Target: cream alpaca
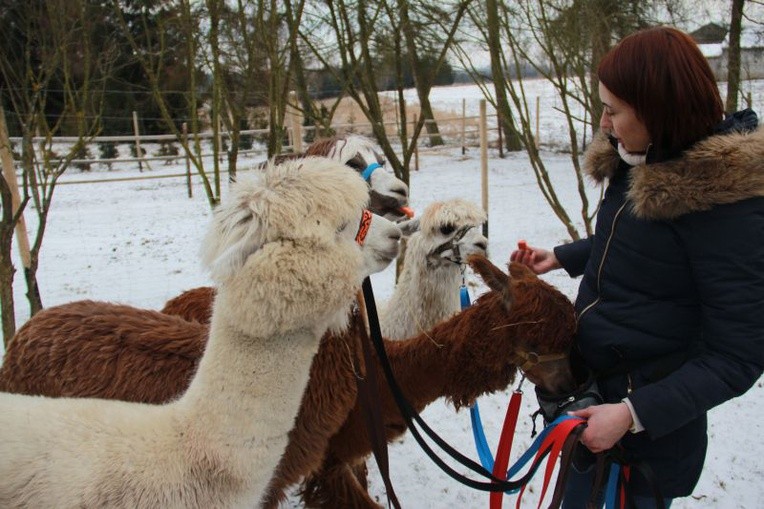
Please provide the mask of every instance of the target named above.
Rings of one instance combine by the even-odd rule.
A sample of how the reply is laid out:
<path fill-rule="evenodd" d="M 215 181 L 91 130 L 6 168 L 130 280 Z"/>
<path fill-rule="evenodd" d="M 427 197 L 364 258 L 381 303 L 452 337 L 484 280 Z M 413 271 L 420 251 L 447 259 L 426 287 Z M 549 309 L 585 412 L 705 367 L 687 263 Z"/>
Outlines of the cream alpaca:
<path fill-rule="evenodd" d="M 360 249 L 354 241 L 355 228 L 368 197 L 365 183 L 345 166 L 325 159 L 314 158 L 268 168 L 259 182 L 237 184 L 230 200 L 217 211 L 202 254 L 219 286 L 206 350 L 187 392 L 176 401 L 160 406 L 92 399 L 55 399 L 0 393 L 0 507 L 251 507 L 257 503 L 284 449 L 308 376 L 308 370 L 321 335 L 329 328 L 339 330 L 346 324 L 347 310 L 362 278 Z"/>
<path fill-rule="evenodd" d="M 403 268 L 391 298 L 380 308 L 380 323 L 383 336 L 388 339 L 403 339 L 415 336 L 430 329 L 435 325 L 460 311 L 459 289 L 462 279 L 462 270 L 469 254 L 486 254 L 487 240 L 481 233 L 481 226 L 486 220 L 485 212 L 470 202 L 462 199 L 452 199 L 432 203 L 425 209 L 420 218 L 399 224 L 405 232 L 413 226 L 420 230 L 411 234 L 406 249 Z"/>

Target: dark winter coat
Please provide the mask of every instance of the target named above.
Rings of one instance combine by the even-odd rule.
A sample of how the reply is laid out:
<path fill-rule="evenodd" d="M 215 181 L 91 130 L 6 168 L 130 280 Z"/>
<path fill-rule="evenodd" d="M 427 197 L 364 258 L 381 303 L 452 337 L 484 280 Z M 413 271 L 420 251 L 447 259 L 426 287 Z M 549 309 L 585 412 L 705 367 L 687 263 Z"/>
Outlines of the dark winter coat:
<path fill-rule="evenodd" d="M 579 319 L 577 343 L 585 363 L 600 374 L 599 383 L 605 402 L 614 403 L 628 396 L 645 431 L 626 435 L 620 442 L 635 461 L 646 460 L 657 478 L 664 497 L 689 496 L 701 473 L 707 446 L 706 411 L 748 390 L 761 375 L 764 364 L 764 128 L 743 133 L 734 131 L 705 138 L 676 159 L 629 167 L 603 135 L 587 151 L 586 172 L 598 182 L 609 180 L 592 238 L 554 248 L 558 260 L 572 276 L 583 275 L 576 304 Z M 635 476 L 632 486 L 636 493 L 651 495 L 643 480 Z"/>

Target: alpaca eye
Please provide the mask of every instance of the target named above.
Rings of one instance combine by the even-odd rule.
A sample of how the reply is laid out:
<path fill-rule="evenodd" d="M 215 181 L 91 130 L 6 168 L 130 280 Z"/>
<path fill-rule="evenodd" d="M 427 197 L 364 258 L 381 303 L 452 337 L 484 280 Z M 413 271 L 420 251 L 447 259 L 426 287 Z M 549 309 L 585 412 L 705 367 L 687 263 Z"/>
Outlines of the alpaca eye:
<path fill-rule="evenodd" d="M 344 164 L 360 172 L 362 172 L 366 167 L 365 161 L 363 159 L 360 155 L 357 155 L 351 159 Z"/>
<path fill-rule="evenodd" d="M 349 223 L 347 222 L 345 222 L 337 228 L 336 233 L 340 234 L 340 233 L 344 232 L 347 228 Z"/>
<path fill-rule="evenodd" d="M 440 230 L 441 234 L 445 235 L 449 235 L 455 231 L 455 226 L 451 224 L 447 224 L 442 226 L 441 226 Z"/>

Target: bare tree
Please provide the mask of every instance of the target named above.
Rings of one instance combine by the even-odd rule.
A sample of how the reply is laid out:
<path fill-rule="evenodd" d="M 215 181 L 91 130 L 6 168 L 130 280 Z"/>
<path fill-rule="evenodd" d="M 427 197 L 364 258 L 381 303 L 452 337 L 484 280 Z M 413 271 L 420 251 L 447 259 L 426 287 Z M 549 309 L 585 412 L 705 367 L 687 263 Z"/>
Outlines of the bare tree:
<path fill-rule="evenodd" d="M 375 61 L 373 49 L 375 26 L 385 24 L 403 29 L 399 16 L 398 5 L 384 1 L 371 4 L 364 0 L 326 0 L 326 11 L 317 10 L 312 16 L 320 19 L 331 31 L 330 37 L 323 33 L 318 37 L 301 29 L 301 37 L 324 67 L 333 73 L 347 95 L 351 97 L 371 124 L 372 132 L 383 150 L 387 160 L 397 176 L 409 183 L 409 165 L 414 153 L 418 138 L 424 125 L 424 116 L 420 115 L 416 124 L 410 133 L 404 126 L 406 119 L 401 99 L 398 104 L 401 110 L 397 132 L 403 146 L 402 159 L 396 154 L 383 121 L 383 110 L 379 97 L 379 89 L 375 77 Z M 465 3 L 457 5 L 454 22 L 443 36 L 444 46 L 450 47 L 464 11 Z M 432 68 L 437 69 L 445 60 L 447 51 L 442 50 Z M 426 84 L 431 80 L 429 76 L 421 81 L 427 96 L 431 86 Z M 399 80 L 403 62 L 396 62 Z M 337 66 L 330 60 L 329 55 L 334 56 L 340 61 Z M 399 81 L 399 99 L 402 97 L 402 85 Z"/>
<path fill-rule="evenodd" d="M 24 273 L 31 316 L 43 308 L 37 277 L 40 252 L 57 182 L 85 145 L 99 130 L 102 104 L 93 98 L 104 98 L 103 89 L 111 69 L 113 53 L 107 44 L 96 52 L 93 40 L 100 13 L 84 0 L 46 0 L 20 4 L 12 11 L 13 23 L 5 25 L 1 35 L 4 48 L 20 50 L 0 54 L 0 72 L 4 85 L 2 100 L 11 106 L 21 137 L 21 168 L 23 196 L 15 213 L 8 205 L 7 198 L 10 186 L 3 176 L 0 187 L 3 207 L 0 250 L 0 294 L 2 298 L 3 332 L 6 342 L 13 336 L 15 329 L 13 293 L 13 276 L 15 269 L 12 265 L 9 237 L 31 201 L 37 223 Z M 65 129 L 75 134 L 65 155 L 55 154 L 52 145 L 53 138 Z"/>
<path fill-rule="evenodd" d="M 575 174 L 580 200 L 580 209 L 577 215 L 586 235 L 591 235 L 595 211 L 591 210 L 581 165 L 581 156 L 592 133 L 596 128 L 601 108 L 596 92 L 597 82 L 594 70 L 597 62 L 617 39 L 636 29 L 654 22 L 653 14 L 658 11 L 659 3 L 665 12 L 675 13 L 673 0 L 651 2 L 604 0 L 521 0 L 510 2 L 489 0 L 484 9 L 470 9 L 470 20 L 480 38 L 457 45 L 457 53 L 464 66 L 483 91 L 486 98 L 496 110 L 503 127 L 512 131 L 528 154 L 539 187 L 553 212 L 564 225 L 572 240 L 582 236 L 572 216 L 559 200 L 535 135 L 531 110 L 525 87 L 525 75 L 531 71 L 546 79 L 555 89 L 568 134 L 571 166 Z M 471 61 L 471 50 L 476 43 L 489 49 L 491 57 L 491 83 Z"/>
<path fill-rule="evenodd" d="M 507 95 L 507 88 L 505 78 L 508 74 L 503 67 L 504 61 L 502 57 L 503 51 L 501 44 L 501 28 L 499 20 L 499 12 L 496 0 L 487 0 L 485 11 L 486 15 L 485 32 L 485 38 L 489 48 L 491 68 L 491 76 L 493 83 L 497 109 L 499 113 L 499 128 L 503 132 L 507 149 L 511 151 L 516 151 L 522 149 L 522 142 L 517 132 L 513 117 L 508 114 L 511 110 Z"/>
<path fill-rule="evenodd" d="M 440 3 L 420 2 L 412 3 L 405 0 L 397 0 L 397 7 L 400 24 L 404 36 L 405 46 L 419 101 L 421 113 L 431 146 L 443 144 L 430 102 L 429 95 L 434 79 L 450 50 L 454 39 L 454 35 L 472 0 L 462 0 L 453 5 L 445 7 Z M 427 46 L 440 48 L 438 57 L 434 66 L 424 65 L 418 48 Z M 441 34 L 448 35 L 443 38 Z"/>
<path fill-rule="evenodd" d="M 173 14 L 157 18 L 157 26 L 149 29 L 147 17 L 149 13 L 145 9 L 137 13 L 138 22 L 144 24 L 145 28 L 141 33 L 144 39 L 140 40 L 133 32 L 131 24 L 127 20 L 120 0 L 112 0 L 112 5 L 116 20 L 146 76 L 149 88 L 166 126 L 176 137 L 187 157 L 200 177 L 210 206 L 213 207 L 220 202 L 220 178 L 218 165 L 215 164 L 211 181 L 201 156 L 202 152 L 200 133 L 201 127 L 198 112 L 200 105 L 199 88 L 196 68 L 199 60 L 200 44 L 199 11 L 193 9 L 191 0 L 179 0 L 175 3 Z M 192 143 L 188 143 L 174 117 L 167 99 L 163 93 L 162 84 L 166 63 L 165 58 L 168 52 L 166 34 L 174 30 L 178 31 L 187 45 L 184 49 L 185 67 L 188 73 L 188 83 L 187 100 L 191 123 L 190 130 L 193 135 Z M 213 151 L 216 162 L 219 154 Z M 213 148 L 219 148 L 216 143 Z"/>

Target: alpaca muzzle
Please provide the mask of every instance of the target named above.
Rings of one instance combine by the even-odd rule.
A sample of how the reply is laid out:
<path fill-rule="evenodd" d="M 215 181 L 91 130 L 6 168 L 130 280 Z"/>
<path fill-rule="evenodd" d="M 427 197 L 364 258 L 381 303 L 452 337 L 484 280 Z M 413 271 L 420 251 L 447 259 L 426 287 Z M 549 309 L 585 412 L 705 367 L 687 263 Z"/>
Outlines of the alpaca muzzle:
<path fill-rule="evenodd" d="M 545 425 L 553 422 L 556 418 L 565 413 L 585 408 L 590 406 L 602 404 L 603 400 L 593 373 L 590 371 L 587 375 L 586 380 L 570 392 L 562 394 L 551 394 L 545 391 L 540 387 L 536 386 L 535 391 L 539 407 L 538 411 L 543 417 Z"/>

